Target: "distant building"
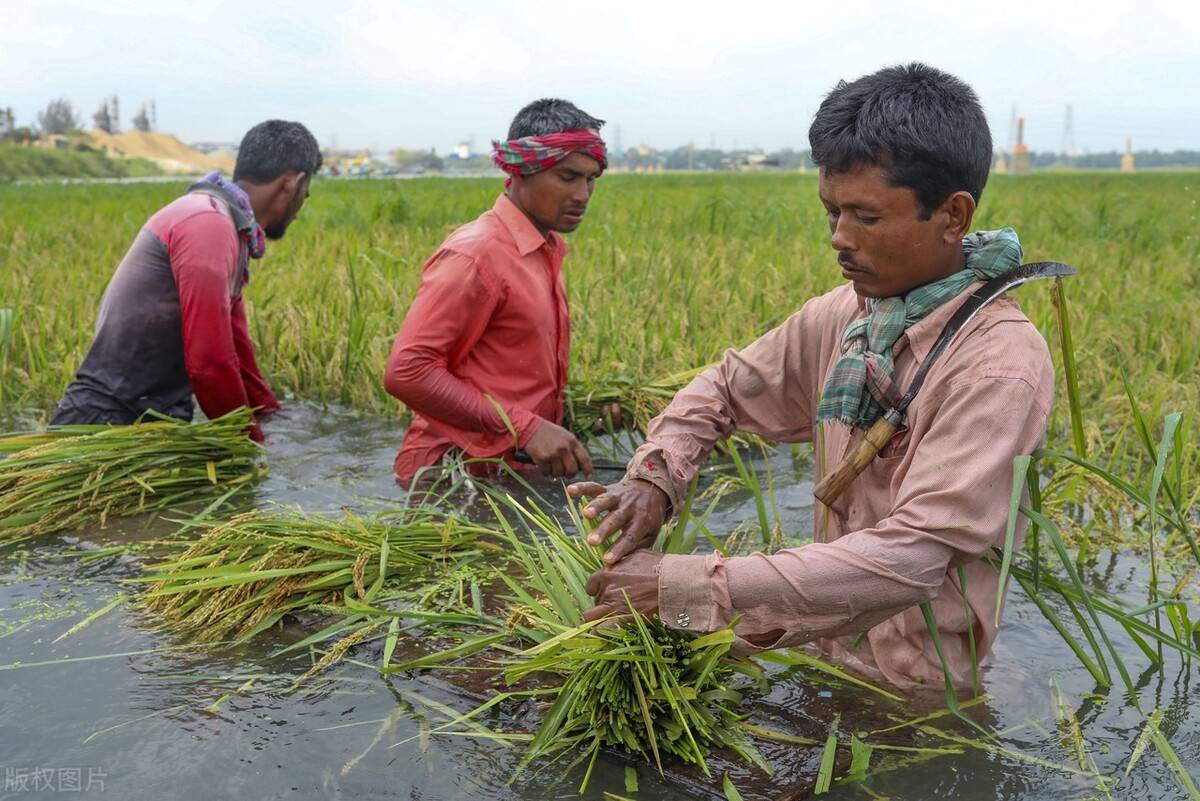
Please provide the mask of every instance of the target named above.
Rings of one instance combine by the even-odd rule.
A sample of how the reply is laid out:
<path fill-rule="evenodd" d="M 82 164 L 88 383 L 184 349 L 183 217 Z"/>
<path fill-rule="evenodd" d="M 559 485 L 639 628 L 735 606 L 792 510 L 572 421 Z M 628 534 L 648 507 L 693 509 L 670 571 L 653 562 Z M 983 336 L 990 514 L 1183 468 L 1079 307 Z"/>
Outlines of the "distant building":
<path fill-rule="evenodd" d="M 741 172 L 753 172 L 779 168 L 780 163 L 778 158 L 774 158 L 762 153 L 748 153 L 736 164 L 735 169 Z"/>
<path fill-rule="evenodd" d="M 455 146 L 453 156 L 460 160 L 468 160 L 472 157 L 470 142 L 460 142 Z"/>
<path fill-rule="evenodd" d="M 240 144 L 233 142 L 195 142 L 188 144 L 191 148 L 205 154 L 217 152 L 226 152 L 236 154 Z"/>
<path fill-rule="evenodd" d="M 63 134 L 45 134 L 32 144 L 36 147 L 47 149 L 64 150 L 69 149 L 71 143 L 68 137 Z"/>

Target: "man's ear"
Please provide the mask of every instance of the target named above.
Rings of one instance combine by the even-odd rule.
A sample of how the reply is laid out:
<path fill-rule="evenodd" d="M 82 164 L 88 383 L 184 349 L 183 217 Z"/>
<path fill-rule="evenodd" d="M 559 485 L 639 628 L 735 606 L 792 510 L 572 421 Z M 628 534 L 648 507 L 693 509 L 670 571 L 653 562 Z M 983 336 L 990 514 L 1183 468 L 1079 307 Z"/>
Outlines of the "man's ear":
<path fill-rule="evenodd" d="M 939 211 L 945 215 L 947 226 L 943 236 L 946 244 L 957 244 L 970 232 L 976 205 L 974 198 L 968 191 L 957 191 L 944 201 Z"/>

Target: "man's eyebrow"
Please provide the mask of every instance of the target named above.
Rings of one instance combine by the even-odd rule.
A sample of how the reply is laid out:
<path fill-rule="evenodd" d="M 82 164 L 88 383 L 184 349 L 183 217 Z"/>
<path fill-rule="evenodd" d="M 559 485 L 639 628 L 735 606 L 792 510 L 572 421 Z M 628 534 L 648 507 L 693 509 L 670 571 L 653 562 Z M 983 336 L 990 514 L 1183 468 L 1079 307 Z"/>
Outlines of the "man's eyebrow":
<path fill-rule="evenodd" d="M 872 213 L 879 213 L 883 210 L 879 207 L 865 204 L 860 202 L 850 201 L 837 206 L 825 197 L 819 194 L 820 201 L 826 206 L 831 207 L 843 208 L 858 211 L 862 211 Z"/>

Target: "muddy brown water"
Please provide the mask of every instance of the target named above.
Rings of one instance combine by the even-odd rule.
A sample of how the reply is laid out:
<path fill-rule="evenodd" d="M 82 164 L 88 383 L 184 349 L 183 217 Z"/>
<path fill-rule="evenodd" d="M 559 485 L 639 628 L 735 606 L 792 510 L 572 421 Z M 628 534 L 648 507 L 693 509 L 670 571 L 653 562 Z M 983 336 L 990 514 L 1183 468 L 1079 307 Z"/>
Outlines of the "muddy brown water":
<path fill-rule="evenodd" d="M 522 749 L 488 740 L 426 733 L 445 719 L 430 711 L 430 702 L 465 711 L 484 698 L 470 683 L 445 672 L 381 677 L 369 648 L 299 693 L 286 692 L 293 678 L 312 664 L 308 653 L 271 654 L 312 631 L 294 622 L 235 649 L 181 647 L 122 605 L 64 640 L 57 637 L 128 589 L 120 580 L 140 573 L 138 556 L 96 550 L 171 530 L 171 524 L 134 522 L 0 547 L 0 799 L 95 797 L 174 799 L 244 798 L 575 799 L 583 767 L 565 773 L 561 763 L 512 779 Z M 990 799 L 1017 801 L 1105 798 L 1095 779 L 1054 768 L 1049 763 L 1077 767 L 1069 741 L 1056 726 L 1051 683 L 1071 702 L 1089 749 L 1114 798 L 1186 799 L 1177 779 L 1152 746 L 1127 778 L 1123 774 L 1144 718 L 1114 690 L 1102 694 L 1033 604 L 1018 590 L 1011 595 L 995 655 L 982 674 L 988 699 L 975 715 L 1000 734 L 993 750 L 973 749 L 904 766 L 875 755 L 874 772 L 864 784 L 835 783 L 827 798 Z M 271 476 L 253 491 L 254 505 L 299 504 L 309 511 L 376 510 L 404 502 L 389 470 L 403 431 L 395 422 L 297 404 L 269 425 Z M 775 773 L 770 778 L 721 753 L 712 756 L 710 777 L 691 767 L 668 762 L 666 774 L 614 751 L 602 754 L 584 798 L 603 799 L 605 792 L 641 799 L 724 798 L 720 781 L 726 771 L 746 799 L 807 798 L 821 761 L 819 748 L 757 742 Z M 751 694 L 745 706 L 751 723 L 823 741 L 836 714 L 843 732 L 881 728 L 894 716 L 913 717 L 938 706 L 936 694 L 901 707 L 849 686 L 825 683 L 798 671 L 773 668 L 771 691 Z M 1165 669 L 1151 672 L 1138 654 L 1120 645 L 1135 675 L 1144 707 L 1165 709 L 1162 729 L 1193 774 L 1200 765 L 1200 699 L 1194 667 L 1168 654 Z M 763 479 L 771 472 L 784 529 L 803 536 L 810 531 L 812 504 L 809 462 L 782 448 L 756 464 Z M 1119 594 L 1144 586 L 1145 567 L 1138 558 L 1101 553 L 1088 578 Z M 709 525 L 719 532 L 756 517 L 751 497 L 729 494 Z M 532 705 L 506 706 L 486 722 L 511 728 L 532 721 Z M 908 746 L 941 746 L 943 742 L 907 731 L 889 735 L 888 742 Z M 639 791 L 626 792 L 627 767 L 637 774 Z M 838 753 L 838 773 L 850 762 L 845 739 Z M 963 734 L 966 729 L 941 720 L 937 724 Z"/>

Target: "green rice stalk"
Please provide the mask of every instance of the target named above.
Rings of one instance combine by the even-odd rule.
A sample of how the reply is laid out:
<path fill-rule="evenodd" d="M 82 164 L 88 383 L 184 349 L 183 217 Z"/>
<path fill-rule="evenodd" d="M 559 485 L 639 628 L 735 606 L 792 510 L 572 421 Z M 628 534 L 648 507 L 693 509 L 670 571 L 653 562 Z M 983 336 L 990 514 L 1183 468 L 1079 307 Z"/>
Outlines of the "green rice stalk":
<path fill-rule="evenodd" d="M 939 630 L 931 603 L 925 601 L 920 607 L 943 671 L 945 695 L 948 709 L 957 717 L 981 733 L 985 737 L 990 738 L 994 736 L 966 714 L 959 703 L 950 668 L 942 647 Z"/>
<path fill-rule="evenodd" d="M 1060 342 L 1063 364 L 1063 369 L 1066 379 L 1073 443 L 1079 458 L 1087 458 L 1086 442 L 1084 435 L 1078 376 L 1068 308 L 1062 278 L 1057 278 L 1052 289 L 1052 299 Z"/>
<path fill-rule="evenodd" d="M 1135 687 L 1122 658 L 1115 648 L 1099 620 L 1092 594 L 1084 584 L 1070 556 L 1054 521 L 1044 515 L 1022 507 L 1022 513 L 1033 522 L 1037 523 L 1046 533 L 1071 581 L 1097 632 L 1103 641 L 1125 685 L 1130 702 L 1136 707 L 1140 709 Z M 1108 672 L 1098 647 L 1096 653 L 1101 669 Z M 1082 624 L 1083 618 L 1079 616 L 1078 620 Z"/>
<path fill-rule="evenodd" d="M 1152 739 L 1159 753 L 1168 764 L 1190 801 L 1200 801 L 1200 789 L 1196 785 L 1194 780 L 1178 755 L 1158 727 L 1154 726 L 1152 730 Z"/>
<path fill-rule="evenodd" d="M 1031 459 L 1029 455 L 1019 455 L 1014 458 L 1012 488 L 1008 512 L 1004 545 L 1002 551 L 997 591 L 995 614 L 995 625 L 999 627 L 1005 593 L 1007 589 L 1007 581 L 1014 551 L 1015 532 L 1019 516 L 1019 509 L 1025 488 L 1026 478 Z"/>
<path fill-rule="evenodd" d="M 266 475 L 262 449 L 245 435 L 251 412 L 241 408 L 216 420 L 190 424 L 161 416 L 152 421 L 125 426 L 80 425 L 56 427 L 41 433 L 0 435 L 0 470 L 0 540 L 4 539 L 105 524 L 108 518 L 151 512 L 225 492 Z"/>

